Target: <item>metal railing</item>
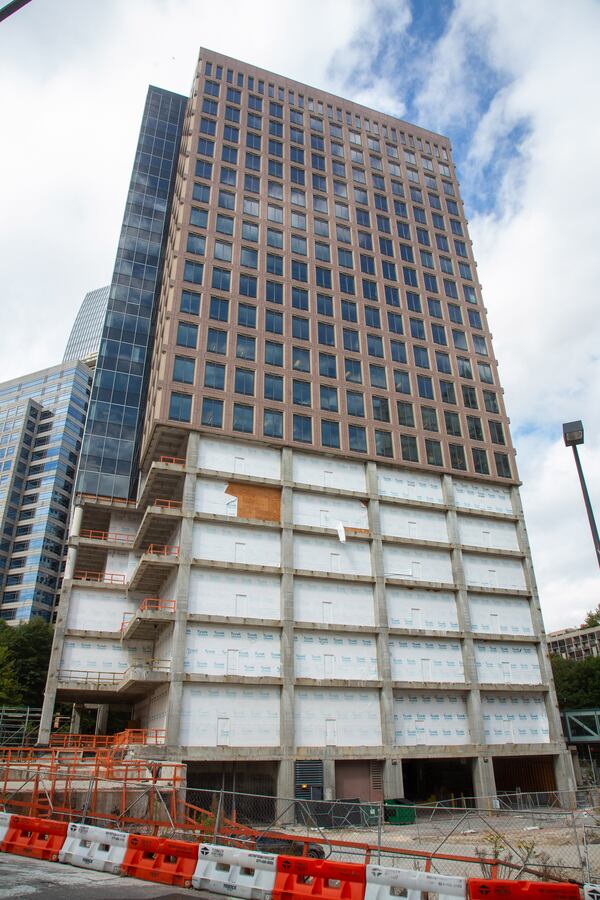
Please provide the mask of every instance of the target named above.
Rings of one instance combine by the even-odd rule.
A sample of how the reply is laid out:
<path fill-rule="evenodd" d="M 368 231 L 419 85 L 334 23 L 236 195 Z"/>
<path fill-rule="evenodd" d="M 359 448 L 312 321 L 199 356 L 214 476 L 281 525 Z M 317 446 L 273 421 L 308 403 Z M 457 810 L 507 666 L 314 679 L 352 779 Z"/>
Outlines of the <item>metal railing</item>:
<path fill-rule="evenodd" d="M 177 500 L 173 500 L 164 498 L 156 498 L 148 505 L 166 509 L 181 510 L 182 508 L 182 502 Z"/>
<path fill-rule="evenodd" d="M 162 612 L 170 614 L 174 613 L 176 608 L 176 600 L 159 598 L 145 598 L 138 607 L 135 612 L 127 612 L 123 614 L 121 626 L 123 632 L 132 620 L 146 612 Z"/>
<path fill-rule="evenodd" d="M 170 660 L 154 659 L 145 660 L 133 660 L 126 669 L 119 672 L 67 669 L 60 669 L 58 675 L 58 681 L 63 682 L 83 683 L 89 686 L 102 687 L 108 685 L 118 685 L 128 680 L 135 680 L 140 673 L 168 673 L 170 669 Z"/>
<path fill-rule="evenodd" d="M 179 547 L 174 545 L 151 544 L 142 552 L 145 554 L 168 557 L 179 557 Z"/>
<path fill-rule="evenodd" d="M 80 498 L 82 500 L 90 500 L 96 502 L 106 502 L 112 505 L 123 506 L 129 508 L 135 508 L 137 505 L 137 501 L 128 499 L 94 494 L 85 492 L 81 492 L 77 494 L 76 500 Z"/>
<path fill-rule="evenodd" d="M 128 729 L 111 735 L 56 733 L 50 735 L 49 745 L 54 748 L 101 749 L 135 745 L 157 745 L 164 744 L 166 733 L 165 729 Z"/>
<path fill-rule="evenodd" d="M 126 581 L 126 575 L 121 573 L 112 573 L 83 570 L 75 570 L 73 576 L 73 580 L 77 580 L 98 583 L 125 585 Z"/>
<path fill-rule="evenodd" d="M 79 533 L 79 537 L 94 540 L 122 543 L 133 543 L 135 535 L 129 534 L 90 529 L 81 529 Z"/>
<path fill-rule="evenodd" d="M 12 745 L 17 746 L 35 743 L 41 718 L 41 708 L 17 706 L 0 706 L 0 746 Z"/>

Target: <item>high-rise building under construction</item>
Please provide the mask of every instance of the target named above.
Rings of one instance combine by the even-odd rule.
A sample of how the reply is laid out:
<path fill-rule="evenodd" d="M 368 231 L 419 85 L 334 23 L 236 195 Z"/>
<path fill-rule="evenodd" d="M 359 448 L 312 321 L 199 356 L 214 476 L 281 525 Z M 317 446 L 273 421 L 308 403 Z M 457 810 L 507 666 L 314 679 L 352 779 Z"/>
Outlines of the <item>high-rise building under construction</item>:
<path fill-rule="evenodd" d="M 59 610 L 42 735 L 47 737 L 55 700 L 97 703 L 110 710 L 128 709 L 134 726 L 148 730 L 148 755 L 188 761 L 190 783 L 220 786 L 235 773 L 237 789 L 291 796 L 360 797 L 494 796 L 499 791 L 571 787 L 573 777 L 561 732 L 503 396 L 448 138 L 203 48 L 189 100 L 151 87 L 144 115 L 88 416 L 70 551 Z"/>

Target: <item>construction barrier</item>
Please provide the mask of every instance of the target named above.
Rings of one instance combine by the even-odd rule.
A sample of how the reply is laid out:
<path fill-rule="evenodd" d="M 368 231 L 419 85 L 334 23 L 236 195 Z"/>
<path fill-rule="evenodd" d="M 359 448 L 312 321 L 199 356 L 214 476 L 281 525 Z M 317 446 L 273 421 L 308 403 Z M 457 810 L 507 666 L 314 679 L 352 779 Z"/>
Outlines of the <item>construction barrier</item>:
<path fill-rule="evenodd" d="M 199 845 L 182 841 L 148 836 L 130 835 L 129 843 L 122 866 L 122 874 L 159 883 L 191 888 L 193 875 L 196 869 Z"/>
<path fill-rule="evenodd" d="M 327 860 L 279 855 L 277 859 L 277 872 L 272 896 L 274 900 L 292 900 L 309 897 L 321 900 L 364 900 L 366 877 L 366 866 L 362 864 L 340 863 Z"/>
<path fill-rule="evenodd" d="M 577 884 L 524 881 L 476 879 L 467 879 L 467 886 L 468 897 L 472 900 L 509 900 L 509 898 L 516 900 L 580 900 L 580 889 Z"/>
<path fill-rule="evenodd" d="M 11 821 L 12 815 L 5 813 L 0 813 L 0 844 L 3 842 L 9 827 Z"/>
<path fill-rule="evenodd" d="M 600 884 L 585 884 L 583 887 L 584 896 L 584 900 L 600 900 Z"/>
<path fill-rule="evenodd" d="M 58 860 L 58 856 L 65 840 L 67 829 L 67 823 L 60 822 L 44 819 L 12 815 L 5 835 L 0 846 L 0 851 L 18 855 L 53 861 Z"/>
<path fill-rule="evenodd" d="M 366 865 L 366 883 L 365 900 L 387 900 L 392 897 L 397 897 L 401 891 L 401 896 L 406 896 L 407 900 L 419 900 L 424 893 L 432 892 L 439 895 L 438 900 L 448 897 L 466 898 L 467 882 L 465 878 L 454 876 L 448 876 L 412 870 L 407 870 L 371 865 Z"/>
<path fill-rule="evenodd" d="M 59 861 L 79 867 L 117 874 L 121 874 L 121 867 L 124 861 L 130 836 L 126 833 L 87 825 L 71 823 L 68 827 L 66 839 L 59 853 Z"/>
<path fill-rule="evenodd" d="M 271 900 L 276 878 L 277 856 L 260 852 L 202 844 L 199 849 L 197 866 L 192 879 L 193 888 L 227 895 L 244 900 Z"/>

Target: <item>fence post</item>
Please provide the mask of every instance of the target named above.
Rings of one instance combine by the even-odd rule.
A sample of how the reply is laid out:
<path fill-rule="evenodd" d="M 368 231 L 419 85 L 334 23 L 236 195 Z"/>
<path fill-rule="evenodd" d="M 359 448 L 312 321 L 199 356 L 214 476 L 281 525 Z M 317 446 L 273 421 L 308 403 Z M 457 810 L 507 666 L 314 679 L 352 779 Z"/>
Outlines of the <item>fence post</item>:
<path fill-rule="evenodd" d="M 381 865 L 382 834 L 382 827 L 384 820 L 384 803 L 382 799 L 378 806 L 378 838 L 377 836 L 378 844 L 378 865 Z"/>
<path fill-rule="evenodd" d="M 213 836 L 213 844 L 217 842 L 218 833 L 220 826 L 220 820 L 222 811 L 223 799 L 223 791 L 222 787 L 219 793 L 219 797 L 216 815 L 215 820 Z"/>

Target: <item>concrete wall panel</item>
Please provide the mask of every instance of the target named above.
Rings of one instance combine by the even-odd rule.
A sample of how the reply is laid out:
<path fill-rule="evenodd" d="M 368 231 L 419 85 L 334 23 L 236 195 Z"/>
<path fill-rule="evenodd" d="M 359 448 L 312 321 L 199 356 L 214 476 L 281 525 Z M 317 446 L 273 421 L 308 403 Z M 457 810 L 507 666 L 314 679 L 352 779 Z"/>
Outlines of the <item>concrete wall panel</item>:
<path fill-rule="evenodd" d="M 389 641 L 391 674 L 392 679 L 397 681 L 421 683 L 426 682 L 454 683 L 465 682 L 460 642 L 453 640 L 418 639 L 399 637 L 390 637 Z"/>
<path fill-rule="evenodd" d="M 356 491 L 365 492 L 366 486 L 364 464 L 301 453 L 294 451 L 293 458 L 293 478 L 295 482 L 322 487 L 330 487 L 348 491 Z"/>
<path fill-rule="evenodd" d="M 280 537 L 278 532 L 250 527 L 204 523 L 195 523 L 193 529 L 192 549 L 194 558 L 278 567 L 280 563 Z"/>
<path fill-rule="evenodd" d="M 507 514 L 512 514 L 512 506 L 510 496 L 510 491 L 506 488 L 455 479 L 454 484 L 455 501 L 458 508 L 483 510 Z"/>
<path fill-rule="evenodd" d="M 180 745 L 185 746 L 205 747 L 234 746 L 280 747 L 280 688 L 273 686 L 257 687 L 253 686 L 208 684 L 204 685 L 184 684 L 183 688 L 180 733 Z"/>
<path fill-rule="evenodd" d="M 512 550 L 519 550 L 516 527 L 513 522 L 483 518 L 478 516 L 467 516 L 458 514 L 459 531 L 461 543 L 465 545 Z"/>
<path fill-rule="evenodd" d="M 381 529 L 382 534 L 401 537 L 442 542 L 448 542 L 448 536 L 445 517 L 444 513 L 389 504 L 380 503 Z"/>
<path fill-rule="evenodd" d="M 343 543 L 337 539 L 318 535 L 312 536 L 295 534 L 293 543 L 294 553 L 294 568 L 326 572 L 338 572 L 357 575 L 371 575 L 371 562 L 369 544 L 365 541 L 350 540 Z"/>
<path fill-rule="evenodd" d="M 279 480 L 280 476 L 280 451 L 271 448 L 255 446 L 245 442 L 237 442 L 233 440 L 221 440 L 201 437 L 200 442 L 198 460 L 198 468 Z"/>
<path fill-rule="evenodd" d="M 371 635 L 347 634 L 341 633 L 300 631 L 295 633 L 294 644 L 295 676 L 299 678 L 326 679 L 344 679 L 377 680 L 378 676 L 377 665 L 377 651 L 375 637 Z"/>
<path fill-rule="evenodd" d="M 454 594 L 450 592 L 420 590 L 393 586 L 387 586 L 386 592 L 389 627 L 432 630 L 459 631 L 456 604 Z"/>
<path fill-rule="evenodd" d="M 399 746 L 415 746 L 420 745 L 435 746 L 471 744 L 471 738 L 466 700 L 462 695 L 414 693 L 395 693 L 394 702 L 395 743 Z"/>
<path fill-rule="evenodd" d="M 417 581 L 426 581 L 444 583 L 449 583 L 453 582 L 451 564 L 449 552 L 416 547 L 391 545 L 384 543 L 383 548 L 385 573 L 387 577 L 406 578 L 411 578 Z"/>
<path fill-rule="evenodd" d="M 258 677 L 279 677 L 281 673 L 280 633 L 273 629 L 238 627 L 203 626 L 193 624 L 186 629 L 186 640 L 184 668 L 186 672 L 210 675 Z"/>
<path fill-rule="evenodd" d="M 470 594 L 469 599 L 470 618 L 473 631 L 481 633 L 534 635 L 529 599 L 519 597 L 499 597 L 491 595 Z"/>
<path fill-rule="evenodd" d="M 523 566 L 521 560 L 482 555 L 463 553 L 463 559 L 466 579 L 468 584 L 476 586 L 522 590 L 526 588 Z"/>
<path fill-rule="evenodd" d="M 384 496 L 435 503 L 443 503 L 441 480 L 439 476 L 425 474 L 378 466 L 377 474 L 379 494 Z"/>
<path fill-rule="evenodd" d="M 295 620 L 303 622 L 326 623 L 352 625 L 375 625 L 373 589 L 369 584 L 358 584 L 297 577 L 293 580 Z"/>
<path fill-rule="evenodd" d="M 541 676 L 538 655 L 534 644 L 505 643 L 487 641 L 474 641 L 475 659 L 479 682 L 491 684 L 540 684 Z"/>
<path fill-rule="evenodd" d="M 231 616 L 243 618 L 279 619 L 281 606 L 280 595 L 280 580 L 278 576 L 270 575 L 259 575 L 237 572 L 225 572 L 193 566 L 190 573 L 188 609 L 191 614 Z"/>
<path fill-rule="evenodd" d="M 488 694 L 482 693 L 481 698 L 485 738 L 486 744 L 525 744 L 548 743 L 550 739 L 547 715 L 543 695 L 533 695 L 492 693 Z"/>
<path fill-rule="evenodd" d="M 347 499 L 324 494 L 311 494 L 303 492 L 295 492 L 293 498 L 293 520 L 294 524 L 320 527 L 335 528 L 340 521 L 345 528 L 368 531 L 368 516 L 366 503 L 358 499 Z"/>
<path fill-rule="evenodd" d="M 136 600 L 126 599 L 125 594 L 88 587 L 73 586 L 71 594 L 67 624 L 68 629 L 96 631 L 119 632 L 125 612 L 134 612 L 138 604 Z"/>
<path fill-rule="evenodd" d="M 295 709 L 296 743 L 299 746 L 322 748 L 326 746 L 381 746 L 382 738 L 379 697 L 378 690 L 362 690 L 323 688 L 296 688 L 294 701 Z"/>

